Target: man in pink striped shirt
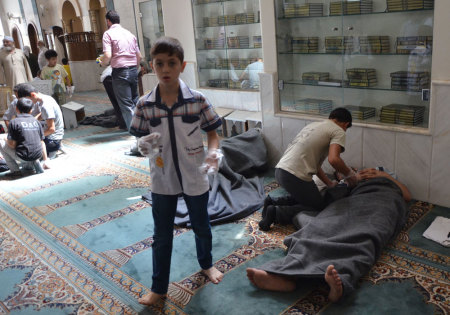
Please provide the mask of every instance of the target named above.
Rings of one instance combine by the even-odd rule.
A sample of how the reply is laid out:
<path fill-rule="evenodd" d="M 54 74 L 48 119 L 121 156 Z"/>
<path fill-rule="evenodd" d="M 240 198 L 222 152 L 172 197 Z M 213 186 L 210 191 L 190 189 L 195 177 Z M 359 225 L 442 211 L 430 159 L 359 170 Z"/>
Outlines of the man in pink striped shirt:
<path fill-rule="evenodd" d="M 136 37 L 132 33 L 125 29 L 120 24 L 120 15 L 116 12 L 111 10 L 106 13 L 106 20 L 108 29 L 103 36 L 103 50 L 104 56 L 102 60 L 102 65 L 106 66 L 110 63 L 112 67 L 112 83 L 115 95 L 128 130 L 130 127 L 132 118 L 134 114 L 134 109 L 139 99 L 138 88 L 138 68 L 141 58 L 141 54 L 138 46 Z M 136 146 L 136 152 L 132 149 L 130 154 L 138 153 Z"/>

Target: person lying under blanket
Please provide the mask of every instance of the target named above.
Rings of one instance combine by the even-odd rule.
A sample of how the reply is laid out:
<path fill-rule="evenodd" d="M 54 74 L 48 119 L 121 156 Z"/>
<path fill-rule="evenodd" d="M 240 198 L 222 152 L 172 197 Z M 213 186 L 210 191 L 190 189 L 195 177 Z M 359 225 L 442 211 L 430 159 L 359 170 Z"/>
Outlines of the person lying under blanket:
<path fill-rule="evenodd" d="M 320 212 L 300 212 L 291 219 L 299 230 L 285 238 L 284 243 L 288 247 L 286 257 L 266 263 L 258 268 L 247 268 L 247 276 L 251 283 L 261 289 L 286 292 L 295 290 L 298 283 L 303 279 L 319 278 L 324 279 L 330 289 L 328 297 L 330 301 L 335 302 L 353 291 L 358 280 L 369 271 L 380 255 L 383 248 L 400 230 L 406 221 L 408 210 L 407 203 L 412 198 L 406 186 L 385 172 L 374 169 L 365 169 L 359 172 L 360 183 L 350 191 L 348 196 L 331 203 Z"/>

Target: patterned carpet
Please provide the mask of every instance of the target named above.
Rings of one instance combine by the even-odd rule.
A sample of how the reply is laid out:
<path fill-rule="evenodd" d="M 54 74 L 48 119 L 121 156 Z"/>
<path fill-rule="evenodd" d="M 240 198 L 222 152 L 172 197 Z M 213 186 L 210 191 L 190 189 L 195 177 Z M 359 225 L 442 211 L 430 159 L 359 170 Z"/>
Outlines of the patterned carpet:
<path fill-rule="evenodd" d="M 283 256 L 285 249 L 282 242 L 285 236 L 293 232 L 293 228 L 277 226 L 268 233 L 260 231 L 257 224 L 261 216 L 259 211 L 242 220 L 213 227 L 213 254 L 216 267 L 226 274 L 220 285 L 212 285 L 200 272 L 195 256 L 194 236 L 190 229 L 175 228 L 169 295 L 165 302 L 148 309 L 137 304 L 137 299 L 148 292 L 151 285 L 151 250 L 153 227 L 150 205 L 141 200 L 140 196 L 147 191 L 150 180 L 148 161 L 144 158 L 126 156 L 124 153 L 134 141 L 128 134 L 115 128 L 109 129 L 92 126 L 82 126 L 65 132 L 64 145 L 66 153 L 53 160 L 53 168 L 44 173 L 18 179 L 9 178 L 7 173 L 0 174 L 0 314 L 262 314 L 450 314 L 450 250 L 420 236 L 437 215 L 449 216 L 449 209 L 422 202 L 412 202 L 408 223 L 396 239 L 391 242 L 369 274 L 361 280 L 358 290 L 338 304 L 329 304 L 326 289 L 321 283 L 306 282 L 294 292 L 286 294 L 261 291 L 251 286 L 246 277 L 245 269 Z M 103 92 L 86 92 L 77 94 L 73 100 L 85 104 L 87 114 L 99 113 L 109 107 Z M 265 179 L 266 194 L 279 195 L 285 193 L 277 185 L 271 173 Z"/>

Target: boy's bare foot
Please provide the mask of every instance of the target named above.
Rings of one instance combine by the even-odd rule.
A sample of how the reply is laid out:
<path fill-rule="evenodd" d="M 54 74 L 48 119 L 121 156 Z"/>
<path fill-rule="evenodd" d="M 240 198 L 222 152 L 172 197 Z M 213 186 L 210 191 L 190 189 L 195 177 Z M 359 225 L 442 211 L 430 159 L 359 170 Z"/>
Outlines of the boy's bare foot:
<path fill-rule="evenodd" d="M 149 293 L 138 299 L 138 302 L 141 304 L 149 306 L 153 305 L 158 302 L 161 298 L 165 296 L 166 295 L 162 295 L 152 292 Z"/>
<path fill-rule="evenodd" d="M 223 279 L 223 273 L 218 270 L 213 266 L 206 270 L 202 270 L 202 274 L 203 273 L 209 278 L 212 283 L 217 284 Z"/>
<path fill-rule="evenodd" d="M 329 265 L 327 268 L 325 275 L 325 281 L 326 281 L 330 288 L 330 292 L 328 297 L 330 301 L 335 302 L 336 302 L 341 298 L 343 294 L 343 290 L 342 281 L 337 271 L 334 267 L 333 265 Z"/>
<path fill-rule="evenodd" d="M 247 276 L 250 282 L 257 287 L 261 289 L 274 291 L 289 292 L 295 290 L 296 286 L 296 282 L 284 276 L 269 273 L 263 270 L 254 268 L 247 268 Z"/>

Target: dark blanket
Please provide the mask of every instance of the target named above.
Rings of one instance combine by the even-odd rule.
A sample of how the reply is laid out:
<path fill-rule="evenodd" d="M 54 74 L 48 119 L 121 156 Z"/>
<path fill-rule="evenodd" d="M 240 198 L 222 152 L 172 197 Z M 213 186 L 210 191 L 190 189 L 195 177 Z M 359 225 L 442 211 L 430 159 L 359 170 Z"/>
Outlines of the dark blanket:
<path fill-rule="evenodd" d="M 260 129 L 251 129 L 240 135 L 230 138 L 221 141 L 221 149 L 224 155 L 218 173 L 209 177 L 210 185 L 208 208 L 211 224 L 215 224 L 237 220 L 245 217 L 262 207 L 265 198 L 262 173 L 267 170 L 267 151 Z M 175 219 L 175 224 L 181 226 L 190 226 L 188 211 L 184 200 L 181 196 L 178 200 L 177 211 Z M 143 196 L 143 199 L 151 203 L 151 192 Z"/>
<path fill-rule="evenodd" d="M 115 127 L 119 125 L 118 122 L 117 116 L 115 114 L 114 109 L 107 109 L 101 114 L 86 117 L 78 123 L 84 125 L 94 125 L 103 127 L 107 128 L 111 128 Z"/>
<path fill-rule="evenodd" d="M 304 213 L 299 214 L 294 218 L 295 225 L 301 227 L 298 231 L 285 238 L 284 242 L 288 249 L 286 258 L 266 263 L 260 268 L 273 273 L 292 276 L 297 278 L 308 277 L 323 277 L 328 265 L 333 264 L 343 280 L 344 294 L 352 292 L 359 278 L 369 271 L 381 253 L 383 248 L 400 230 L 406 220 L 408 208 L 397 185 L 386 178 L 377 178 L 360 183 L 351 191 L 350 195 L 329 205 L 314 217 Z"/>

